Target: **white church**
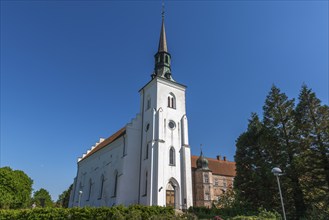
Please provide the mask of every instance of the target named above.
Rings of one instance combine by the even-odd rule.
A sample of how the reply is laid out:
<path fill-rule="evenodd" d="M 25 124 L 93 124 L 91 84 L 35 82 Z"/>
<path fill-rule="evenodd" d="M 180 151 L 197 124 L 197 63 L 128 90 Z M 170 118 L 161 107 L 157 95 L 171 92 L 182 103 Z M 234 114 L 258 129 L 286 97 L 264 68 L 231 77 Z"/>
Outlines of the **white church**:
<path fill-rule="evenodd" d="M 106 139 L 102 139 L 78 159 L 78 168 L 70 198 L 69 207 L 82 206 L 106 206 L 138 204 L 146 205 L 171 206 L 177 209 L 185 209 L 193 205 L 191 162 L 191 152 L 188 137 L 188 125 L 186 113 L 185 96 L 186 86 L 175 81 L 171 74 L 171 56 L 167 49 L 166 35 L 163 16 L 158 50 L 155 56 L 155 68 L 150 80 L 144 87 L 139 90 L 140 96 L 140 111 L 134 119 L 124 127 Z"/>

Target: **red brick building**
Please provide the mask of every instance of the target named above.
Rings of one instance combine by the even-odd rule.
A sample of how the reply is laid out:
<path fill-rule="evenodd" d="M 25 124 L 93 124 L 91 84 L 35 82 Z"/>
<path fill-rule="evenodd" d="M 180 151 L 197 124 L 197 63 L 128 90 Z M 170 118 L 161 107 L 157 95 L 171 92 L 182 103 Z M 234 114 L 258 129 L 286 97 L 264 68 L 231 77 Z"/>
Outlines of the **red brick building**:
<path fill-rule="evenodd" d="M 200 156 L 191 156 L 192 174 L 193 198 L 193 206 L 202 206 L 211 207 L 212 203 L 218 201 L 223 193 L 225 193 L 228 189 L 233 187 L 233 183 L 236 173 L 235 166 L 235 162 L 229 161 L 224 156 L 222 160 L 220 156 L 217 156 L 217 159 L 207 158 L 203 156 L 202 151 Z"/>

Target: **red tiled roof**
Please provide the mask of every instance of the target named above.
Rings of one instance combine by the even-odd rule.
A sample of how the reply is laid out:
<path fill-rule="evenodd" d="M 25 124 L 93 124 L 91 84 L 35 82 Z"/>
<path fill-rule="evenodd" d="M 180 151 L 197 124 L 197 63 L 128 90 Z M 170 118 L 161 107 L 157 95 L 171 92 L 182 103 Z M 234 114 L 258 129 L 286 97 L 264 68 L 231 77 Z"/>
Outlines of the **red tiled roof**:
<path fill-rule="evenodd" d="M 106 139 L 95 147 L 95 148 L 79 161 L 80 162 L 85 159 L 87 158 L 96 152 L 100 150 L 109 144 L 113 142 L 126 133 L 126 127 L 124 127 L 122 128 L 111 136 Z"/>
<path fill-rule="evenodd" d="M 235 162 L 229 161 L 220 160 L 209 158 L 207 158 L 208 162 L 208 166 L 210 170 L 211 170 L 213 174 L 228 176 L 235 176 L 236 174 L 236 169 Z M 199 157 L 200 156 L 191 156 L 191 163 L 192 169 L 197 169 L 196 162 Z"/>

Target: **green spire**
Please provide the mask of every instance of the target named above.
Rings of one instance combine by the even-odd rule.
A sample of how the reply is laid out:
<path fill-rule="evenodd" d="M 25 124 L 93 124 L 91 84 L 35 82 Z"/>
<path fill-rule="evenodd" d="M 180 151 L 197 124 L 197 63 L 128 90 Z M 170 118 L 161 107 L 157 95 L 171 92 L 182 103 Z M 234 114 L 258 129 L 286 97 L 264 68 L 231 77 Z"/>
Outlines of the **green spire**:
<path fill-rule="evenodd" d="M 165 28 L 164 17 L 164 6 L 163 4 L 162 13 L 162 22 L 159 42 L 158 51 L 155 55 L 155 64 L 154 73 L 152 74 L 152 78 L 157 77 L 155 76 L 160 77 L 168 79 L 172 81 L 175 81 L 172 79 L 171 72 L 171 56 L 169 52 L 168 51 L 167 45 Z"/>

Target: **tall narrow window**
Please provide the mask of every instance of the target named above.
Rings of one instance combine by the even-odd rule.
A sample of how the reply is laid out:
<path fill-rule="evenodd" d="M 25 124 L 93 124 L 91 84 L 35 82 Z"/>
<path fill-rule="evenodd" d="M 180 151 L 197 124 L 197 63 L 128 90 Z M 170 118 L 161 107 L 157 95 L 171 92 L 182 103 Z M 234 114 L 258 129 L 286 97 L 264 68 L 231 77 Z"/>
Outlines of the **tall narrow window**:
<path fill-rule="evenodd" d="M 103 194 L 104 181 L 105 181 L 104 175 L 102 175 L 101 178 L 100 182 L 101 180 L 100 184 L 101 182 L 100 186 L 100 190 L 99 199 L 101 199 Z"/>
<path fill-rule="evenodd" d="M 126 143 L 126 139 L 124 135 L 123 137 L 123 157 L 127 155 Z"/>
<path fill-rule="evenodd" d="M 87 201 L 90 200 L 92 188 L 92 181 L 90 178 L 89 183 L 89 189 L 88 194 Z"/>
<path fill-rule="evenodd" d="M 168 98 L 168 107 L 171 107 L 171 99 L 169 95 Z"/>
<path fill-rule="evenodd" d="M 169 156 L 169 165 L 174 166 L 175 164 L 175 150 L 172 146 L 170 149 Z"/>
<path fill-rule="evenodd" d="M 165 62 L 168 63 L 169 63 L 169 58 L 166 54 L 165 58 Z"/>
<path fill-rule="evenodd" d="M 114 184 L 113 197 L 116 197 L 117 195 L 117 187 L 118 177 L 118 173 L 116 170 L 115 175 Z"/>
<path fill-rule="evenodd" d="M 145 197 L 147 195 L 148 181 L 148 172 L 146 172 L 145 177 L 145 182 L 144 195 Z"/>

